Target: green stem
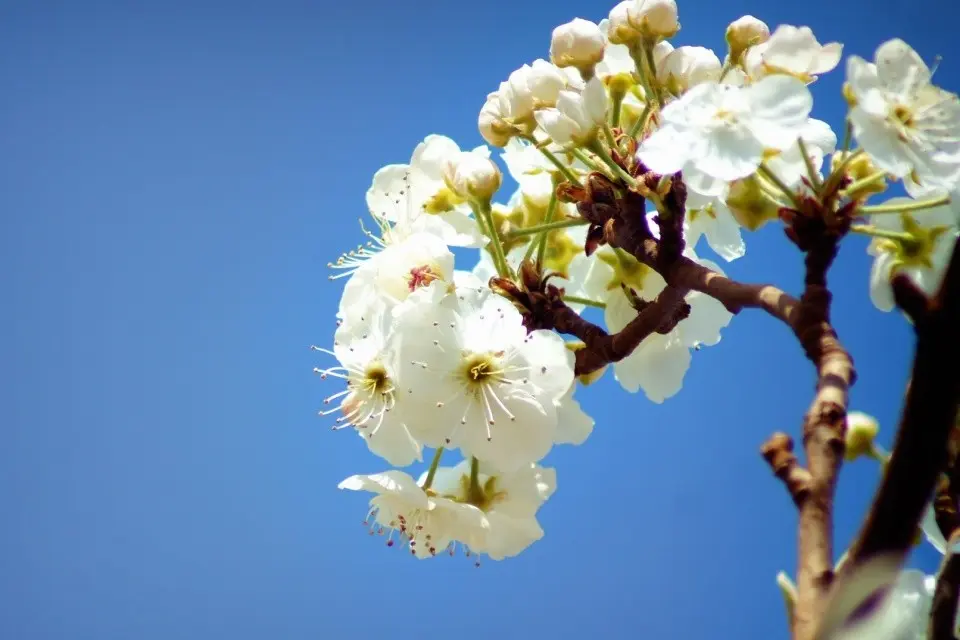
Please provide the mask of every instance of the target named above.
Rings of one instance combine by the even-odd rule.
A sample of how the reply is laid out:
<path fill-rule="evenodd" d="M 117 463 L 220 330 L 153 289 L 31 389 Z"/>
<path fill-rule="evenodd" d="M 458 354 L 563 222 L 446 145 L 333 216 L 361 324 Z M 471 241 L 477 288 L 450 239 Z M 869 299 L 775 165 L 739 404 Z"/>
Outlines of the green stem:
<path fill-rule="evenodd" d="M 600 158 L 618 177 L 631 187 L 635 187 L 637 184 L 636 180 L 614 161 L 603 147 L 598 140 L 595 139 L 587 145 L 587 148 Z"/>
<path fill-rule="evenodd" d="M 611 149 L 618 149 L 610 126 L 605 123 L 602 128 L 606 140 Z"/>
<path fill-rule="evenodd" d="M 508 238 L 513 238 L 536 234 L 547 231 L 588 224 L 590 222 L 582 218 L 568 218 L 561 220 L 544 222 L 544 223 L 510 231 L 507 235 Z M 548 207 L 547 217 L 551 214 Z"/>
<path fill-rule="evenodd" d="M 436 450 L 428 470 L 426 478 L 422 487 L 425 490 L 431 487 L 441 460 L 442 454 L 445 452 L 443 447 L 436 448 Z"/>
<path fill-rule="evenodd" d="M 536 264 L 538 268 L 542 265 L 550 230 L 546 229 L 541 231 L 536 240 Z M 556 193 L 555 185 L 545 217 L 544 224 L 550 225 L 554 223 L 553 219 L 556 213 L 558 206 L 558 201 Z"/>
<path fill-rule="evenodd" d="M 858 213 L 863 215 L 874 214 L 895 213 L 917 211 L 939 207 L 950 203 L 952 201 L 948 193 L 934 198 L 899 204 L 892 204 L 870 205 L 863 206 L 858 209 Z"/>
<path fill-rule="evenodd" d="M 657 87 L 656 68 L 653 56 L 653 47 L 644 43 L 643 47 L 646 61 L 650 71 L 650 84 L 654 91 L 659 106 L 662 111 L 664 105 L 664 101 L 662 96 Z"/>
<path fill-rule="evenodd" d="M 798 138 L 798 143 L 801 153 L 811 184 L 814 188 L 815 192 L 819 194 L 822 184 L 821 176 L 814 166 L 812 159 L 808 151 L 806 144 L 802 138 L 803 137 Z"/>
<path fill-rule="evenodd" d="M 613 127 L 620 127 L 621 109 L 625 94 L 618 91 L 612 93 L 611 97 L 612 101 L 612 106 L 610 118 L 610 125 Z"/>
<path fill-rule="evenodd" d="M 562 298 L 564 301 L 604 309 L 608 305 L 604 302 L 571 295 L 563 295 Z"/>
<path fill-rule="evenodd" d="M 482 216 L 484 220 L 488 237 L 490 237 L 493 248 L 493 252 L 494 263 L 500 277 L 512 279 L 499 234 L 495 226 L 492 214 L 491 206 L 489 200 L 471 202 L 472 207 L 478 217 Z"/>
<path fill-rule="evenodd" d="M 629 134 L 630 137 L 636 137 L 642 130 L 652 110 L 652 104 L 648 101 L 645 105 L 643 110 L 639 118 L 630 129 Z"/>
<path fill-rule="evenodd" d="M 578 148 L 572 147 L 569 151 L 573 156 L 579 160 L 590 169 L 597 172 L 605 173 L 602 168 L 585 154 Z"/>
<path fill-rule="evenodd" d="M 851 232 L 857 233 L 874 237 L 902 241 L 913 241 L 914 237 L 910 234 L 905 232 L 900 232 L 877 228 L 871 225 L 853 224 L 850 228 Z"/>
<path fill-rule="evenodd" d="M 844 138 L 841 147 L 841 153 L 845 154 L 849 151 L 852 140 L 852 124 L 849 119 L 845 122 L 845 127 Z"/>
<path fill-rule="evenodd" d="M 852 183 L 843 190 L 843 195 L 849 196 L 865 188 L 871 187 L 878 182 L 885 181 L 887 173 L 883 171 L 879 171 Z"/>
<path fill-rule="evenodd" d="M 469 486 L 468 491 L 468 499 L 471 504 L 482 502 L 483 493 L 479 483 L 479 473 L 480 461 L 475 457 L 471 457 Z"/>
<path fill-rule="evenodd" d="M 575 186 L 582 187 L 582 185 L 577 177 L 568 166 L 561 161 L 548 149 L 544 147 L 540 147 L 537 143 L 535 139 L 531 137 L 525 138 L 530 141 L 539 148 L 541 152 L 563 175 L 566 179 L 568 181 Z"/>
<path fill-rule="evenodd" d="M 761 162 L 758 168 L 758 173 L 774 184 L 782 193 L 788 197 L 791 202 L 797 209 L 801 209 L 798 199 L 792 190 L 771 170 L 765 164 Z"/>

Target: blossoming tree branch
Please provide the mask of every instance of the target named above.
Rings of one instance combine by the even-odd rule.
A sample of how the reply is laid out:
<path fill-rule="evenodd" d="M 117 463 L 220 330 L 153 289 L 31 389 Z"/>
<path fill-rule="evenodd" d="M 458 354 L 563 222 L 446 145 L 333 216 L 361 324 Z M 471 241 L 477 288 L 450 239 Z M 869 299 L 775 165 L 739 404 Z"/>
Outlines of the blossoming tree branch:
<path fill-rule="evenodd" d="M 450 138 L 430 134 L 413 152 L 409 163 L 388 165 L 376 173 L 366 198 L 371 217 L 365 243 L 332 265 L 345 280 L 333 349 L 315 348 L 338 362 L 317 372 L 346 386 L 323 401 L 336 429 L 353 429 L 391 469 L 345 479 L 339 488 L 373 493 L 367 518 L 370 530 L 422 560 L 445 553 L 498 560 L 516 555 L 543 536 L 536 512 L 556 489 L 556 471 L 539 465 L 554 445 L 581 445 L 594 427 L 573 396 L 609 370 L 624 389 L 661 404 L 679 391 L 695 349 L 715 345 L 736 314 L 753 308 L 786 325 L 814 367 L 811 405 L 798 428 L 803 454 L 788 434 L 773 433 L 761 451 L 798 508 L 799 563 L 794 577 L 778 575 L 793 638 L 954 638 L 960 582 L 960 557 L 952 554 L 960 537 L 960 439 L 957 435 L 960 341 L 960 100 L 931 83 L 933 72 L 901 39 L 881 43 L 872 61 L 847 57 L 843 96 L 849 108 L 840 135 L 812 115 L 811 83 L 841 64 L 842 45 L 820 43 L 808 27 L 769 26 L 749 15 L 728 25 L 724 60 L 708 48 L 669 44 L 681 27 L 673 0 L 626 0 L 598 24 L 578 18 L 553 30 L 548 58 L 522 65 L 488 97 L 479 112 L 479 133 L 496 149 L 519 188 L 497 202 L 503 177 L 487 146 L 462 151 Z M 870 295 L 879 311 L 899 310 L 917 333 L 916 357 L 894 448 L 889 454 L 873 443 L 878 426 L 867 414 L 848 411 L 848 390 L 856 381 L 854 362 L 831 324 L 830 268 L 841 244 L 850 234 L 870 235 Z M 781 224 L 805 267 L 804 288 L 793 296 L 773 285 L 736 282 L 695 250 L 705 243 L 726 262 L 744 257 L 743 230 Z M 855 543 L 839 558 L 832 541 L 832 505 L 839 467 L 858 456 L 879 460 L 886 472 Z M 946 557 L 937 577 L 901 568 L 920 527 Z M 456 269 L 453 248 L 479 250 L 470 270 Z M 877 199 L 898 181 L 909 197 Z M 416 463 L 427 466 L 417 479 L 401 469 Z"/>

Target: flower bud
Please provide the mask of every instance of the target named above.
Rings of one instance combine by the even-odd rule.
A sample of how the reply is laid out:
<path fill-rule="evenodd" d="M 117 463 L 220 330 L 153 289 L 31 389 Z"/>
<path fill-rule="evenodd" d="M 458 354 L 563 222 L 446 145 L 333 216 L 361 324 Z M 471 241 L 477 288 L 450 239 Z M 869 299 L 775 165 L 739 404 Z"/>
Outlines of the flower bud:
<path fill-rule="evenodd" d="M 488 143 L 496 147 L 504 147 L 515 134 L 517 130 L 504 120 L 500 107 L 500 102 L 498 94 L 492 93 L 488 97 L 479 114 L 478 123 L 479 132 Z"/>
<path fill-rule="evenodd" d="M 771 220 L 777 219 L 779 215 L 780 205 L 764 192 L 755 174 L 730 183 L 729 192 L 725 202 L 736 220 L 740 225 L 750 230 L 755 231 Z"/>
<path fill-rule="evenodd" d="M 680 30 L 677 7 L 675 0 L 634 0 L 628 8 L 628 18 L 630 25 L 644 37 L 654 41 L 672 37 Z"/>
<path fill-rule="evenodd" d="M 633 0 L 625 0 L 614 7 L 609 14 L 608 35 L 608 39 L 611 44 L 631 45 L 641 37 L 641 33 L 635 28 L 631 24 L 629 20 L 629 9 L 634 4 Z"/>
<path fill-rule="evenodd" d="M 750 47 L 767 41 L 770 35 L 769 27 L 762 21 L 750 15 L 746 15 L 730 23 L 727 29 L 725 37 L 730 51 L 730 59 L 737 63 L 745 51 Z"/>
<path fill-rule="evenodd" d="M 719 59 L 714 52 L 704 47 L 692 46 L 682 46 L 668 53 L 657 67 L 657 81 L 674 95 L 679 96 L 691 87 L 704 82 L 715 82 L 720 79 L 721 65 Z"/>
<path fill-rule="evenodd" d="M 452 184 L 454 191 L 462 197 L 467 197 L 489 201 L 500 187 L 502 177 L 498 166 L 491 160 L 479 154 L 468 152 L 461 152 L 451 163 L 448 171 L 452 170 Z"/>
<path fill-rule="evenodd" d="M 879 425 L 874 418 L 861 412 L 852 411 L 847 414 L 846 444 L 845 459 L 850 462 L 861 456 L 873 457 L 874 451 L 874 442 L 879 430 Z"/>
<path fill-rule="evenodd" d="M 575 67 L 582 70 L 590 70 L 603 59 L 606 43 L 606 39 L 596 23 L 579 18 L 572 21 L 554 29 L 551 40 L 550 55 L 551 61 L 558 67 Z"/>
<path fill-rule="evenodd" d="M 867 153 L 860 153 L 844 166 L 844 173 L 853 183 L 877 174 L 879 170 L 873 163 Z M 887 189 L 887 181 L 883 179 L 878 179 L 857 189 L 853 192 L 847 191 L 846 196 L 852 200 L 882 193 Z M 835 171 L 853 152 L 835 152 L 831 158 L 831 171 Z"/>

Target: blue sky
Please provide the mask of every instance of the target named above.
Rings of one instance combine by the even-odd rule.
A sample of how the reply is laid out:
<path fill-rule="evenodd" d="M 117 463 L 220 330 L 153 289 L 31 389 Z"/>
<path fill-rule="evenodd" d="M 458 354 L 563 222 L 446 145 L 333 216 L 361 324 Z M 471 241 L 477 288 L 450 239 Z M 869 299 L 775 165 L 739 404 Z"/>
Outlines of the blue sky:
<path fill-rule="evenodd" d="M 551 28 L 576 16 L 600 20 L 613 4 L 589 2 L 369 3 L 253 2 L 41 2 L 0 4 L 0 277 L 4 303 L 0 324 L 6 365 L 0 374 L 0 637 L 21 640 L 389 637 L 406 640 L 450 629 L 462 638 L 582 637 L 785 638 L 785 624 L 774 574 L 794 567 L 795 512 L 757 450 L 774 429 L 797 434 L 814 385 L 812 370 L 786 328 L 756 312 L 737 316 L 719 345 L 696 353 L 682 392 L 660 407 L 624 392 L 609 377 L 578 395 L 598 425 L 584 447 L 556 449 L 547 460 L 558 468 L 559 490 L 540 512 L 546 537 L 518 558 L 475 568 L 463 558 L 418 562 L 364 532 L 365 498 L 335 489 L 342 477 L 384 469 L 352 433 L 331 433 L 315 412 L 332 389 L 310 373 L 322 361 L 307 346 L 331 343 L 339 287 L 327 281 L 326 262 L 361 239 L 356 224 L 372 174 L 383 164 L 404 162 L 424 135 L 443 132 L 469 148 L 481 142 L 474 123 L 483 99 L 513 68 L 547 54 Z M 702 44 L 721 50 L 724 25 L 747 12 L 775 23 L 812 24 L 821 42 L 844 41 L 845 52 L 869 56 L 886 37 L 903 36 L 928 60 L 945 55 L 936 80 L 951 91 L 960 88 L 960 69 L 950 28 L 960 16 L 951 2 L 931 2 L 923 12 L 900 2 L 681 2 L 679 44 Z M 859 366 L 852 406 L 879 416 L 887 443 L 899 410 L 913 340 L 902 317 L 875 311 L 868 300 L 865 241 L 846 243 L 832 273 L 837 328 Z M 727 268 L 737 279 L 773 281 L 794 292 L 802 281 L 801 260 L 775 227 L 747 236 L 748 255 Z M 878 476 L 877 465 L 863 461 L 843 468 L 837 515 L 838 552 L 855 530 Z M 815 85 L 815 115 L 839 126 L 841 69 Z M 914 555 L 916 565 L 932 571 L 937 553 L 925 546 Z"/>

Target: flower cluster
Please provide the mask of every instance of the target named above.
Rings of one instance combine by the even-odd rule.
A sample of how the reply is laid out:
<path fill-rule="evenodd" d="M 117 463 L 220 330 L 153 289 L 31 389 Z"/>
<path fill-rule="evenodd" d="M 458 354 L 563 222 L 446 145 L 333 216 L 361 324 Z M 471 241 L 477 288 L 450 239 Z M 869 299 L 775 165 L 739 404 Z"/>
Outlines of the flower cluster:
<path fill-rule="evenodd" d="M 611 241 L 610 232 L 585 213 L 597 178 L 613 186 L 613 202 L 641 199 L 647 219 L 635 221 L 657 243 L 670 232 L 682 258 L 719 275 L 722 268 L 697 253 L 710 250 L 726 262 L 745 256 L 744 232 L 781 219 L 799 245 L 794 223 L 815 209 L 836 218 L 838 231 L 869 235 L 875 262 L 869 288 L 877 308 L 892 309 L 891 278 L 903 272 L 928 292 L 937 286 L 960 222 L 951 194 L 960 190 L 960 101 L 931 84 L 931 71 L 911 48 L 897 39 L 881 45 L 872 63 L 854 56 L 847 60 L 844 96 L 850 107 L 842 143 L 828 124 L 812 117 L 811 82 L 840 65 L 842 45 L 820 43 L 808 27 L 781 25 L 774 29 L 750 15 L 728 25 L 724 57 L 704 47 L 670 44 L 681 28 L 674 0 L 624 0 L 599 23 L 578 18 L 553 30 L 548 57 L 522 65 L 485 98 L 478 117 L 479 132 L 488 145 L 465 151 L 449 138 L 431 134 L 415 149 L 408 164 L 388 165 L 375 174 L 366 200 L 373 223 L 365 244 L 331 264 L 345 280 L 333 349 L 318 349 L 338 362 L 317 372 L 346 386 L 323 401 L 337 428 L 355 429 L 372 452 L 396 468 L 425 461 L 424 448 L 433 449 L 428 468 L 417 479 L 398 469 L 347 478 L 340 488 L 372 492 L 368 526 L 422 558 L 457 549 L 498 559 L 517 554 L 543 535 L 535 514 L 556 487 L 555 470 L 539 466 L 555 444 L 582 444 L 594 426 L 574 398 L 575 388 L 591 383 L 606 370 L 578 371 L 576 352 L 592 347 L 543 327 L 508 291 L 540 286 L 549 304 L 585 316 L 600 314 L 610 336 L 624 329 L 669 286 L 658 264 Z M 644 337 L 630 353 L 607 361 L 618 384 L 659 404 L 679 392 L 692 359 L 691 352 L 717 343 L 733 316 L 717 298 L 686 288 L 682 313 Z M 911 197 L 870 204 L 895 179 L 901 180 Z M 480 255 L 465 269 L 456 269 L 454 249 L 477 249 Z M 516 187 L 508 197 L 497 199 L 505 180 L 492 146 Z M 455 466 L 441 466 L 441 457 L 459 451 L 463 460 Z M 548 274 L 539 282 L 526 282 L 523 273 Z"/>

